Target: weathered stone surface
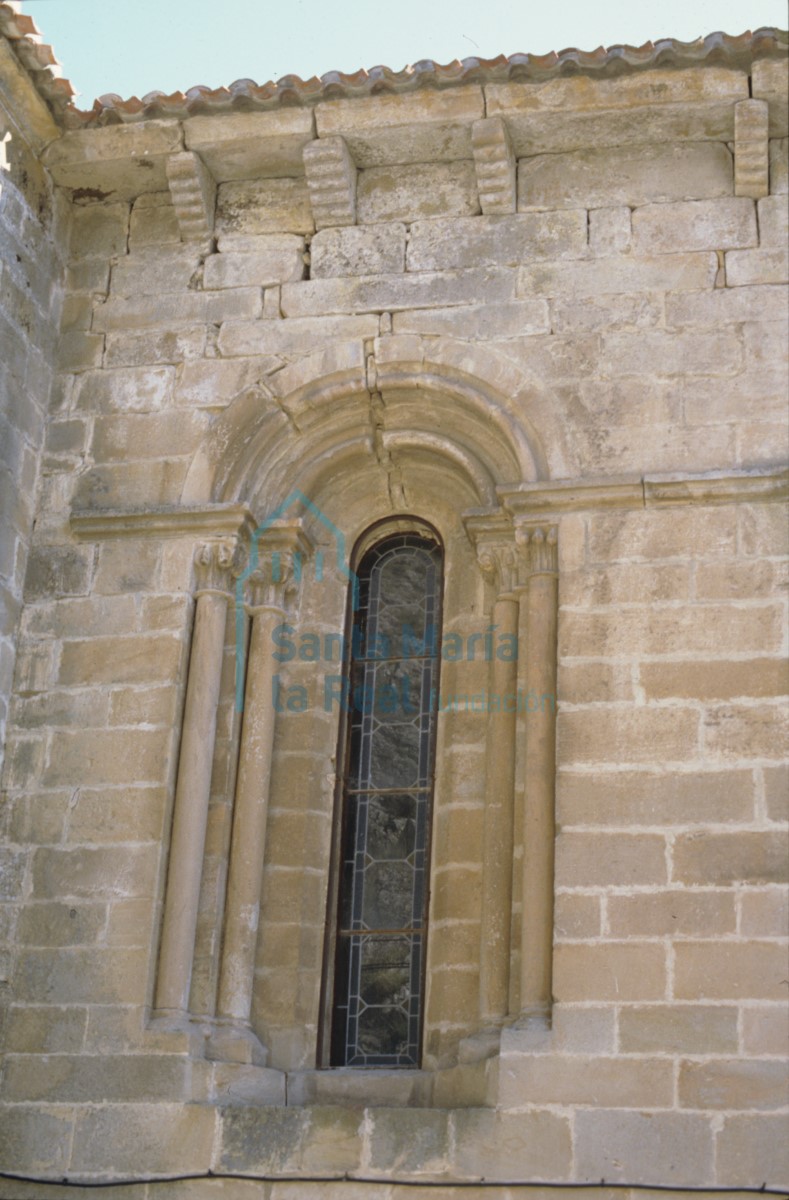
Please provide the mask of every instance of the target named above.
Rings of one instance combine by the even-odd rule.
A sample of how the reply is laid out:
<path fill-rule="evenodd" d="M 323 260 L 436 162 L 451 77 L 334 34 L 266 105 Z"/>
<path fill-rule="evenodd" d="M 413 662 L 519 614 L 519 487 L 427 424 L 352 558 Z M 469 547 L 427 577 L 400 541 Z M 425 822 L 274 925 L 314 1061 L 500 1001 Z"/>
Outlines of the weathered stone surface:
<path fill-rule="evenodd" d="M 166 407 L 171 401 L 175 372 L 171 367 L 146 368 L 86 373 L 80 377 L 75 391 L 74 404 L 77 409 L 100 412 L 113 411 L 133 411 L 150 412 Z"/>
<path fill-rule="evenodd" d="M 759 242 L 761 247 L 768 247 L 773 246 L 777 248 L 785 246 L 789 237 L 789 214 L 786 203 L 781 196 L 776 195 L 759 200 L 757 206 L 759 229 Z"/>
<path fill-rule="evenodd" d="M 222 183 L 232 180 L 250 180 L 272 175 L 285 176 L 298 173 L 301 167 L 301 155 L 304 145 L 314 137 L 314 113 L 308 108 L 285 106 L 263 112 L 237 112 L 190 117 L 183 122 L 184 140 L 188 149 L 198 152 L 216 180 Z"/>
<path fill-rule="evenodd" d="M 486 114 L 481 88 L 472 85 L 453 88 L 441 92 L 425 89 L 403 94 L 381 92 L 360 105 L 355 99 L 337 98 L 317 104 L 315 113 L 319 138 L 338 135 L 344 138 L 357 165 L 364 168 L 395 164 L 446 162 L 471 158 L 471 124 Z"/>
<path fill-rule="evenodd" d="M 110 290 L 113 296 L 124 298 L 149 295 L 157 295 L 163 292 L 181 292 L 188 289 L 200 266 L 200 257 L 197 251 L 191 248 L 184 248 L 179 245 L 144 249 L 124 258 L 112 266 Z"/>
<path fill-rule="evenodd" d="M 522 211 L 534 208 L 598 208 L 617 205 L 633 206 L 654 203 L 722 197 L 732 194 L 732 156 L 723 144 L 699 142 L 684 145 L 596 149 L 522 159 L 518 162 L 518 208 Z"/>
<path fill-rule="evenodd" d="M 154 329 L 160 325 L 176 327 L 180 325 L 193 326 L 199 323 L 218 324 L 223 321 L 257 317 L 262 313 L 262 297 L 260 288 L 248 287 L 199 292 L 175 293 L 129 299 L 111 299 L 97 309 L 94 316 L 94 328 L 109 332 L 139 329 Z"/>
<path fill-rule="evenodd" d="M 789 75 L 786 61 L 779 59 L 765 59 L 754 62 L 752 70 L 752 94 L 755 99 L 766 101 L 769 107 L 770 137 L 786 137 L 789 121 L 786 111 L 789 88 Z"/>
<path fill-rule="evenodd" d="M 712 1060 L 704 1062 L 683 1062 L 680 1067 L 678 1088 L 680 1106 L 695 1109 L 727 1109 L 740 1108 L 768 1110 L 785 1107 L 789 1101 L 789 1084 L 783 1063 L 764 1061 L 744 1062 L 738 1059 Z"/>
<path fill-rule="evenodd" d="M 719 1177 L 724 1178 L 734 1186 L 750 1187 L 755 1179 L 769 1186 L 783 1187 L 778 1181 L 789 1177 L 789 1150 L 782 1132 L 785 1121 L 784 1116 L 759 1115 L 727 1115 L 716 1138 L 716 1153 Z"/>
<path fill-rule="evenodd" d="M 226 253 L 210 256 L 204 265 L 204 284 L 207 289 L 238 288 L 254 286 L 267 287 L 283 282 L 301 279 L 304 274 L 303 239 L 282 235 L 282 241 L 287 236 L 290 244 L 254 254 L 246 253 Z"/>
<path fill-rule="evenodd" d="M 735 1053 L 738 1044 L 737 1011 L 736 1006 L 671 1005 L 629 1006 L 619 1012 L 619 1044 L 623 1052 L 640 1054 L 649 1053 L 708 1054 Z M 702 1103 L 701 1108 L 709 1107 Z"/>
<path fill-rule="evenodd" d="M 589 1181 L 604 1179 L 649 1184 L 657 1180 L 669 1181 L 676 1186 L 713 1181 L 712 1164 L 713 1138 L 709 1119 L 701 1115 L 666 1112 L 629 1112 L 615 1110 L 578 1112 L 576 1119 L 576 1153 L 580 1178 Z"/>
<path fill-rule="evenodd" d="M 557 882 L 562 886 L 592 887 L 596 885 L 623 886 L 637 882 L 642 885 L 664 883 L 666 879 L 665 840 L 660 836 L 616 834 L 577 833 L 565 832 L 558 836 L 556 848 L 557 860 Z"/>
<path fill-rule="evenodd" d="M 541 263 L 535 266 L 522 266 L 519 271 L 518 295 L 524 297 L 535 295 L 582 297 L 621 292 L 630 293 L 645 291 L 694 291 L 712 287 L 718 268 L 715 254 L 690 253 L 641 258 L 621 257 L 584 262 Z"/>
<path fill-rule="evenodd" d="M 775 194 L 786 194 L 789 189 L 789 138 L 771 140 L 769 144 L 769 161 L 770 193 Z"/>
<path fill-rule="evenodd" d="M 359 1160 L 361 1110 L 328 1106 L 313 1109 L 230 1107 L 221 1111 L 222 1140 L 219 1161 L 221 1168 L 228 1171 L 249 1170 L 271 1174 L 289 1174 L 300 1171 L 352 1171 Z"/>
<path fill-rule="evenodd" d="M 313 237 L 310 246 L 311 278 L 365 275 L 390 274 L 405 270 L 406 230 L 404 224 L 392 223 L 346 228 L 323 229 Z"/>
<path fill-rule="evenodd" d="M 482 266 L 513 266 L 541 259 L 551 260 L 582 257 L 586 253 L 587 231 L 586 214 L 584 210 L 551 214 L 525 214 L 508 217 L 477 217 L 473 219 L 418 221 L 412 224 L 407 255 L 408 271 L 439 271 L 461 267 Z"/>
<path fill-rule="evenodd" d="M 759 244 L 756 225 L 755 206 L 751 200 L 733 199 L 704 200 L 671 204 L 648 204 L 636 209 L 632 214 L 633 247 L 637 254 L 672 253 L 677 251 L 722 250 L 752 247 Z"/>
<path fill-rule="evenodd" d="M 373 314 L 358 316 L 294 317 L 284 322 L 261 321 L 253 322 L 227 322 L 222 325 L 218 342 L 222 354 L 226 356 L 245 355 L 296 355 L 305 350 L 330 344 L 337 339 L 349 340 L 375 336 L 378 331 L 378 318 Z M 195 370 L 183 373 L 179 386 L 179 392 L 182 397 L 186 388 L 192 393 L 202 380 L 224 379 L 234 363 L 195 363 Z M 212 390 L 205 395 L 205 403 L 216 403 L 217 395 L 229 398 L 233 394 L 227 386 L 216 391 Z M 250 368 L 257 368 L 260 359 L 250 362 Z M 235 381 L 241 374 L 228 376 Z M 201 386 L 199 395 L 205 394 Z"/>
<path fill-rule="evenodd" d="M 781 249 L 735 250 L 726 253 L 726 278 L 727 286 L 734 287 L 764 284 L 784 284 L 789 282 L 789 251 L 785 247 Z"/>
<path fill-rule="evenodd" d="M 462 161 L 458 162 L 431 162 L 405 166 L 371 168 L 360 171 L 357 183 L 357 219 L 361 225 L 389 221 L 406 221 L 450 215 L 469 216 L 480 212 L 473 163 Z"/>
<path fill-rule="evenodd" d="M 228 182 L 218 188 L 216 216 L 216 230 L 219 235 L 236 234 L 255 235 L 277 233 L 305 234 L 313 232 L 314 225 L 306 182 L 301 179 L 262 179 L 252 182 Z"/>
<path fill-rule="evenodd" d="M 703 839 L 696 834 L 688 834 L 677 839 L 673 853 L 673 877 L 686 883 L 706 883 L 724 885 L 738 882 L 767 883 L 787 882 L 789 875 L 789 842 L 786 835 L 778 833 L 757 833 L 741 832 L 737 834 L 707 834 Z"/>
<path fill-rule="evenodd" d="M 610 896 L 608 900 L 608 929 L 613 937 L 708 936 L 721 935 L 737 931 L 734 898 L 731 892 L 673 888 L 658 893 L 654 891 L 642 894 Z"/>
<path fill-rule="evenodd" d="M 547 300 L 539 299 L 518 302 L 493 303 L 482 305 L 471 304 L 457 307 L 413 310 L 394 314 L 392 323 L 394 332 L 453 336 L 470 340 L 481 334 L 494 340 L 515 338 L 550 332 L 551 324 Z"/>
<path fill-rule="evenodd" d="M 88 1170 L 133 1174 L 138 1172 L 140 1157 L 144 1156 L 148 1171 L 154 1173 L 177 1171 L 195 1173 L 206 1172 L 211 1161 L 215 1121 L 214 1111 L 208 1106 L 151 1104 L 140 1103 L 83 1110 L 77 1118 L 71 1162 L 73 1171 L 82 1172 Z"/>
<path fill-rule="evenodd" d="M 664 947 L 653 942 L 621 941 L 591 945 L 565 943 L 554 948 L 554 992 L 558 1001 L 618 1000 L 659 1000 L 664 998 L 666 984 Z"/>
<path fill-rule="evenodd" d="M 67 1168 L 73 1131 L 73 1114 L 68 1108 L 55 1106 L 51 1109 L 4 1105 L 2 1110 L 3 1136 L 0 1146 L 0 1161 L 4 1170 L 18 1173 L 20 1164 L 25 1163 L 25 1171 L 48 1173 L 56 1169 L 61 1176 Z"/>
<path fill-rule="evenodd" d="M 170 191 L 138 197 L 132 208 L 129 231 L 129 247 L 131 251 L 166 246 L 173 246 L 181 242 L 181 232 L 177 214 L 172 204 Z"/>
<path fill-rule="evenodd" d="M 462 1177 L 477 1178 L 481 1175 L 490 1180 L 520 1177 L 560 1179 L 568 1175 L 570 1168 L 570 1129 L 565 1118 L 552 1112 L 498 1113 L 480 1109 L 459 1110 L 454 1117 L 456 1147 L 453 1165 Z"/>
<path fill-rule="evenodd" d="M 71 238 L 69 248 L 71 257 L 76 260 L 95 257 L 104 258 L 126 254 L 129 226 L 129 206 L 122 204 L 111 203 L 94 205 L 74 210 Z"/>
<path fill-rule="evenodd" d="M 80 595 L 88 592 L 92 565 L 92 555 L 89 549 L 78 547 L 42 547 L 33 547 L 28 559 L 25 586 L 26 597 L 31 600 L 55 594 L 66 595 Z"/>
<path fill-rule="evenodd" d="M 778 943 L 762 942 L 742 943 L 719 941 L 677 943 L 675 949 L 675 994 L 678 999 L 695 1000 L 730 1000 L 741 998 L 776 1000 L 783 997 L 781 979 L 785 973 L 785 961 L 784 948 Z"/>
<path fill-rule="evenodd" d="M 287 317 L 302 317 L 333 313 L 389 312 L 411 308 L 503 301 L 512 299 L 515 285 L 514 271 L 473 269 L 465 271 L 429 272 L 411 275 L 370 276 L 347 280 L 318 280 L 283 285 L 281 300 L 283 314 Z"/>
<path fill-rule="evenodd" d="M 589 232 L 589 245 L 593 252 L 604 257 L 626 252 L 631 248 L 631 209 L 626 206 L 591 209 L 588 214 Z"/>

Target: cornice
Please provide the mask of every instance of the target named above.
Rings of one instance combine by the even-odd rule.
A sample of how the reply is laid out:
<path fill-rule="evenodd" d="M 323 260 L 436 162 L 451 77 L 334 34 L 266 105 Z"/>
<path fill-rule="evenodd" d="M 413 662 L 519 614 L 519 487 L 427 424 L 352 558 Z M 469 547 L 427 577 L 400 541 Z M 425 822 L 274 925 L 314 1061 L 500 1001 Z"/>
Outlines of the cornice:
<path fill-rule="evenodd" d="M 251 538 L 258 524 L 247 506 L 236 504 L 209 504 L 204 506 L 163 507 L 117 510 L 73 510 L 70 516 L 70 528 L 78 541 L 100 541 L 117 538 L 243 536 Z"/>
<path fill-rule="evenodd" d="M 761 471 L 628 475 L 577 480 L 539 481 L 497 488 L 503 510 L 511 516 L 537 517 L 546 514 L 605 509 L 631 509 L 693 505 L 776 502 L 789 499 L 789 468 L 780 467 Z M 480 512 L 466 514 L 467 529 L 476 530 L 487 514 Z"/>

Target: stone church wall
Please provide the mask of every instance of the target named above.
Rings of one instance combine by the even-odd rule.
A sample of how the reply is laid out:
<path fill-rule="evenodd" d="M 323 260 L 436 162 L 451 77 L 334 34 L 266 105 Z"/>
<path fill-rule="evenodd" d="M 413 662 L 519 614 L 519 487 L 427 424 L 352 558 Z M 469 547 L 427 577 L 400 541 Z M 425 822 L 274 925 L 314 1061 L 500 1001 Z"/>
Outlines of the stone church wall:
<path fill-rule="evenodd" d="M 21 607 L 52 379 L 62 296 L 63 250 L 69 222 L 69 206 L 64 196 L 55 190 L 23 136 L 4 127 L 0 119 L 0 133 L 6 134 L 0 152 L 0 614 L 0 747 L 4 747 L 8 704 L 16 657 L 15 636 Z M 31 568 L 33 575 L 48 575 L 50 584 L 68 586 L 69 563 L 52 560 Z M 35 662 L 20 663 L 20 682 L 24 674 L 37 671 Z"/>
<path fill-rule="evenodd" d="M 13 497 L 15 557 L 5 557 L 12 614 L 0 652 L 17 661 L 3 778 L 1 948 L 5 963 L 0 1168 L 50 1179 L 103 1180 L 227 1172 L 269 1180 L 118 1188 L 112 1195 L 398 1198 L 402 1195 L 513 1197 L 543 1195 L 526 1182 L 760 1188 L 786 1186 L 786 569 L 787 132 L 785 60 L 757 57 L 752 63 L 638 70 L 624 76 L 482 83 L 247 113 L 152 118 L 65 131 L 41 153 L 58 221 L 40 225 L 15 184 L 2 182 L 2 314 L 12 466 L 26 478 Z M 403 512 L 434 522 L 446 545 L 448 621 L 463 637 L 484 626 L 504 584 L 474 552 L 506 526 L 512 552 L 550 529 L 557 581 L 555 822 L 551 1019 L 498 1021 L 493 1039 L 480 1016 L 482 933 L 495 860 L 485 859 L 492 717 L 453 713 L 440 733 L 424 1069 L 376 1076 L 316 1069 L 337 734 L 335 717 L 288 715 L 276 725 L 249 1039 L 230 1039 L 218 1015 L 224 907 L 244 723 L 235 709 L 236 628 L 230 589 L 206 816 L 185 1011 L 163 1011 L 160 951 L 188 718 L 187 682 L 197 670 L 195 609 L 207 587 L 194 548 L 254 530 L 294 486 L 305 490 L 353 543 L 374 519 Z M 526 937 L 520 866 L 528 850 L 528 784 L 513 817 L 511 1012 L 524 1008 Z M 345 595 L 337 580 L 321 592 L 304 583 L 303 628 L 340 629 Z M 446 680 L 468 695 L 489 686 L 487 662 L 448 665 Z M 23 311 L 16 258 L 34 240 L 38 251 Z M 62 258 L 67 263 L 57 376 L 49 394 Z M 61 1195 L 2 1182 L 0 1196 Z M 316 673 L 304 663 L 288 679 L 308 685 Z M 525 714 L 516 728 L 519 748 L 531 739 Z M 29 540 L 25 605 L 15 626 Z"/>

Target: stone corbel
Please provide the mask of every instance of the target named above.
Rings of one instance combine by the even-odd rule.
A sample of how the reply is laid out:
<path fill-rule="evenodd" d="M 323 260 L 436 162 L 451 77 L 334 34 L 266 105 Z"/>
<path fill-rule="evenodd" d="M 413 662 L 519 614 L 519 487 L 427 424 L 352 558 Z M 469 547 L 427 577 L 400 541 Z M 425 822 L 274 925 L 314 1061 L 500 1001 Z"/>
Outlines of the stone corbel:
<path fill-rule="evenodd" d="M 490 117 L 477 120 L 472 125 L 472 145 L 480 204 L 483 214 L 494 215 L 515 213 L 517 207 L 516 186 L 516 160 L 508 131 L 502 117 Z"/>
<path fill-rule="evenodd" d="M 329 227 L 354 225 L 356 221 L 356 196 L 357 174 L 355 163 L 344 139 L 338 135 L 314 140 L 304 147 L 303 158 L 313 217 L 317 229 Z"/>
<path fill-rule="evenodd" d="M 190 150 L 169 155 L 166 164 L 166 172 L 173 204 L 178 220 L 182 242 L 207 241 L 213 236 L 216 195 L 216 182 L 198 154 Z"/>
<path fill-rule="evenodd" d="M 768 104 L 765 100 L 749 99 L 735 103 L 735 130 L 734 155 L 735 195 L 759 199 L 769 194 L 769 149 L 768 134 L 769 112 Z"/>

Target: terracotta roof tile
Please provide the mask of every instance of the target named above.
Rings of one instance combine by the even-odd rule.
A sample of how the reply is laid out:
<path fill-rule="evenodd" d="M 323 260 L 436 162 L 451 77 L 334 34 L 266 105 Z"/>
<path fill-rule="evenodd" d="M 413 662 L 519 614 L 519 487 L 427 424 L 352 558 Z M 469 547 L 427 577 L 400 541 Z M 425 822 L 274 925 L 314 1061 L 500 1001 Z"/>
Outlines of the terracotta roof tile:
<path fill-rule="evenodd" d="M 734 36 L 717 32 L 687 43 L 667 38 L 637 47 L 619 45 L 588 52 L 572 48 L 540 56 L 521 53 L 486 60 L 472 57 L 442 65 L 423 59 L 397 72 L 383 65 L 349 74 L 334 71 L 306 80 L 291 74 L 261 85 L 244 78 L 218 90 L 200 86 L 168 94 L 158 91 L 125 100 L 111 93 L 98 98 L 90 111 L 80 111 L 69 101 L 75 92 L 68 81 L 59 77 L 59 68 L 51 47 L 42 43 L 34 21 L 10 2 L 0 2 L 0 32 L 7 38 L 59 122 L 68 128 L 138 122 L 151 118 L 182 118 L 209 113 L 260 111 L 285 106 L 306 106 L 335 98 L 352 98 L 383 93 L 405 93 L 428 87 L 439 89 L 471 83 L 498 83 L 521 80 L 542 81 L 561 75 L 582 74 L 611 77 L 650 67 L 686 67 L 705 62 L 747 69 L 755 58 L 785 56 L 789 47 L 789 35 L 772 27 Z"/>

